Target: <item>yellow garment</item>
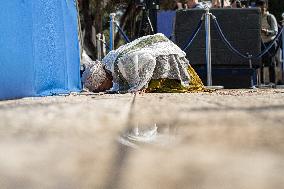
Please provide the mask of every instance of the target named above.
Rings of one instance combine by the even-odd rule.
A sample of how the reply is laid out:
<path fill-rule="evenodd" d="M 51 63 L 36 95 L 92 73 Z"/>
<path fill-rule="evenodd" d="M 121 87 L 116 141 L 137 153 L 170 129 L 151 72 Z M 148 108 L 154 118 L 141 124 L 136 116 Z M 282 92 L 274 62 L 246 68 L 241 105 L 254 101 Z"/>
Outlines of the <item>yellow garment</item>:
<path fill-rule="evenodd" d="M 204 86 L 201 80 L 193 68 L 189 65 L 188 70 L 187 70 L 189 74 L 191 77 L 190 86 L 186 87 L 182 86 L 181 82 L 179 80 L 167 79 L 153 79 L 149 82 L 148 87 L 146 90 L 146 92 L 151 93 L 181 93 L 196 92 L 207 91 L 204 87 Z"/>

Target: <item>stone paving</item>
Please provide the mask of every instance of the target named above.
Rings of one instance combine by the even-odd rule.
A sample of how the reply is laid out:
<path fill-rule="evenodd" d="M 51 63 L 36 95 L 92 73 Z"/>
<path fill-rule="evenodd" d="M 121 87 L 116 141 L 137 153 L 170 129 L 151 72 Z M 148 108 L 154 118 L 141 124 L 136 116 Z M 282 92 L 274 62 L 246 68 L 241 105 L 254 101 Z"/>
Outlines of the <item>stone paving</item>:
<path fill-rule="evenodd" d="M 284 188 L 284 90 L 265 89 L 267 90 L 221 90 L 210 93 L 168 94 L 123 94 L 116 95 L 94 94 L 38 98 L 30 98 L 8 101 L 0 101 L 0 189 L 19 189 L 79 189 L 176 189 L 261 189 Z M 132 131 L 138 125 L 140 133 L 157 125 L 157 134 L 144 141 L 134 141 L 126 134 Z"/>

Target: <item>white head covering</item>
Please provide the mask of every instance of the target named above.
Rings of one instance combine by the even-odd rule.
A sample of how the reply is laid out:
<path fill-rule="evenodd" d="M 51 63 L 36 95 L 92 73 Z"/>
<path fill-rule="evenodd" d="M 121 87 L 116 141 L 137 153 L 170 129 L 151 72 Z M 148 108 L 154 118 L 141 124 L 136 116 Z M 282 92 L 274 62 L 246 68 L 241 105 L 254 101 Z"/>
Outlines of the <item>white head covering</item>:
<path fill-rule="evenodd" d="M 92 91 L 96 91 L 101 84 L 107 79 L 107 74 L 104 68 L 104 64 L 102 62 L 98 61 L 92 61 L 90 57 L 84 52 L 83 51 L 82 59 L 82 63 L 85 67 L 85 69 L 82 76 L 82 81 L 84 85 L 88 90 Z"/>

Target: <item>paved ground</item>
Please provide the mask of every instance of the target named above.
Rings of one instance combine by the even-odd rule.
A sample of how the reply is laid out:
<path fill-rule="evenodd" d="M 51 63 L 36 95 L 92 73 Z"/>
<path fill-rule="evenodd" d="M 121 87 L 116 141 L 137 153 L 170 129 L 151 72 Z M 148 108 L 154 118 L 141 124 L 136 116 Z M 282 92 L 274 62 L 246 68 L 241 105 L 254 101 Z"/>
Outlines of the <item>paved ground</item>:
<path fill-rule="evenodd" d="M 284 90 L 270 90 L 222 90 L 211 93 L 179 94 L 140 94 L 135 97 L 135 103 L 133 94 L 117 95 L 100 95 L 96 94 L 64 97 L 32 98 L 0 102 L 0 188 L 23 189 L 47 189 L 51 188 L 66 189 L 101 189 L 200 189 L 261 189 L 284 188 Z M 148 142 L 132 142 L 125 134 L 138 124 L 140 133 L 156 125 L 159 133 Z"/>

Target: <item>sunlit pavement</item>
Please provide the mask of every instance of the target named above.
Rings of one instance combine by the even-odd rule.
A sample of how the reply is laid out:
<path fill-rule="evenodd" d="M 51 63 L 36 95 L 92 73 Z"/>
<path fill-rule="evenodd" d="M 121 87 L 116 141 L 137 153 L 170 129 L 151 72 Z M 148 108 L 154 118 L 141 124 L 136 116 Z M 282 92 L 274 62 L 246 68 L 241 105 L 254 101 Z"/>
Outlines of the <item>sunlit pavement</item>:
<path fill-rule="evenodd" d="M 77 189 L 91 188 L 98 189 L 172 189 L 176 188 L 189 189 L 262 189 L 283 188 L 284 184 L 284 89 L 267 89 L 265 90 L 221 90 L 209 93 L 173 94 L 136 94 L 112 95 L 90 94 L 40 98 L 28 98 L 17 100 L 0 102 L 0 188 L 42 189 L 40 188 Z"/>

